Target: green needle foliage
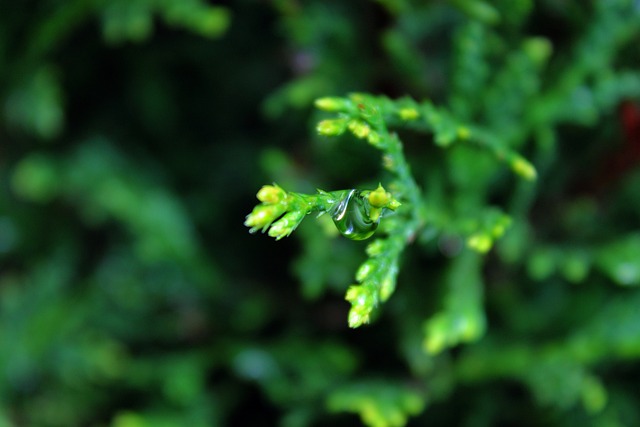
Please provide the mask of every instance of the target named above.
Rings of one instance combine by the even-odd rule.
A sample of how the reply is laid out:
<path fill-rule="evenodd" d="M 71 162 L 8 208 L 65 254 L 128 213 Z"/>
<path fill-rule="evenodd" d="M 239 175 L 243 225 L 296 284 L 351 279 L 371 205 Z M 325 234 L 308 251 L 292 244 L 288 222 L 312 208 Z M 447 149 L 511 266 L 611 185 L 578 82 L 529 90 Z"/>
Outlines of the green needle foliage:
<path fill-rule="evenodd" d="M 353 240 L 363 240 L 371 236 L 376 230 L 385 209 L 394 210 L 400 205 L 380 184 L 377 189 L 372 191 L 364 191 L 352 190 L 336 191 L 329 193 L 318 189 L 318 195 L 308 195 L 291 192 L 287 193 L 277 185 L 263 186 L 257 194 L 257 198 L 262 202 L 246 218 L 245 225 L 251 227 L 250 232 L 269 229 L 268 235 L 278 240 L 291 234 L 298 226 L 307 214 L 318 211 L 320 215 L 328 212 L 342 235 Z"/>
<path fill-rule="evenodd" d="M 392 217 L 385 229 L 387 237 L 375 240 L 367 249 L 368 260 L 361 265 L 356 274 L 358 284 L 347 289 L 346 298 L 352 305 L 348 321 L 352 328 L 368 322 L 375 307 L 389 298 L 395 289 L 401 253 L 429 221 L 430 207 L 425 202 L 403 152 L 402 142 L 393 129 L 404 127 L 433 134 L 435 145 L 446 148 L 454 144 L 475 144 L 490 151 L 498 160 L 506 162 L 515 173 L 527 180 L 536 179 L 536 170 L 528 161 L 508 147 L 507 143 L 480 126 L 471 126 L 462 122 L 443 109 L 439 109 L 427 100 L 420 104 L 408 98 L 394 101 L 384 97 L 376 97 L 364 94 L 354 94 L 347 98 L 320 98 L 315 103 L 319 109 L 338 114 L 338 118 L 321 120 L 317 126 L 318 134 L 326 136 L 340 136 L 347 131 L 381 151 L 383 167 L 396 178 L 389 186 L 406 207 Z M 381 186 L 373 192 L 348 191 L 328 193 L 321 191 L 315 196 L 287 193 L 277 186 L 265 186 L 256 195 L 261 202 L 247 218 L 245 225 L 251 228 L 250 232 L 269 229 L 269 235 L 277 240 L 290 235 L 308 213 L 313 211 L 330 212 L 339 231 L 348 238 L 359 240 L 371 237 L 382 215 L 377 211 L 385 208 L 394 210 L 401 205 Z M 445 339 L 446 335 L 462 335 L 471 340 L 478 338 L 483 328 L 478 325 L 481 309 L 473 307 L 474 319 L 458 319 L 462 314 L 458 313 L 454 319 L 440 318 L 429 326 L 429 344 L 425 347 L 432 352 L 439 352 L 445 347 L 444 342 L 454 345 L 458 343 L 458 338 Z M 481 253 L 488 252 L 496 239 L 502 237 L 510 222 L 510 217 L 504 214 L 493 214 L 480 221 L 464 224 L 468 247 Z M 447 332 L 460 327 L 464 330 L 453 332 Z M 364 199 L 358 206 L 355 200 Z M 345 228 L 344 220 L 351 224 Z M 461 321 L 464 326 L 454 326 Z"/>
<path fill-rule="evenodd" d="M 640 87 L 640 5 L 637 0 L 236 0 L 36 0 L 0 3 L 0 426 L 182 427 L 241 426 L 488 426 L 617 427 L 640 425 Z"/>
<path fill-rule="evenodd" d="M 495 4 L 472 0 L 452 2 L 464 15 L 455 24 L 449 91 L 443 101 L 402 97 L 397 99 L 358 92 L 345 97 L 320 97 L 314 101 L 317 108 L 332 115 L 318 122 L 316 130 L 323 137 L 339 137 L 348 134 L 380 151 L 382 174 L 368 180 L 383 180 L 400 207 L 382 218 L 379 234 L 365 247 L 367 258 L 355 271 L 356 284 L 347 287 L 345 299 L 351 304 L 347 323 L 353 328 L 371 322 L 382 302 L 387 302 L 402 280 L 403 257 L 408 248 L 415 243 L 429 249 L 438 238 L 443 252 L 453 255 L 439 280 L 443 287 L 434 304 L 438 309 L 423 313 L 421 347 L 431 358 L 457 345 L 481 340 L 490 331 L 485 306 L 487 255 L 503 236 L 507 236 L 497 251 L 502 262 L 511 265 L 524 261 L 532 280 L 549 280 L 557 270 L 569 283 L 587 282 L 592 265 L 617 283 L 625 286 L 638 284 L 638 262 L 640 252 L 634 234 L 611 243 L 585 240 L 578 247 L 550 246 L 530 232 L 534 227 L 527 213 L 547 184 L 537 184 L 541 176 L 549 183 L 551 166 L 558 161 L 560 125 L 592 125 L 623 100 L 640 96 L 640 75 L 636 69 L 614 70 L 608 66 L 622 48 L 638 38 L 640 11 L 631 1 L 594 1 L 592 18 L 571 49 L 555 46 L 547 37 L 523 33 L 523 24 L 535 6 L 529 1 Z M 504 337 L 498 343 L 486 338 L 481 347 L 471 347 L 460 361 L 460 382 L 475 381 L 474 375 L 497 371 L 485 378 L 519 378 L 542 404 L 566 409 L 581 400 L 588 413 L 610 421 L 612 415 L 604 415 L 608 393 L 599 378 L 590 371 L 586 361 L 572 357 L 572 344 L 517 345 L 509 356 L 492 358 Z M 384 403 L 372 404 L 376 391 L 332 395 L 329 406 L 360 413 L 364 423 L 372 426 L 403 425 L 407 409 L 397 409 L 397 418 L 382 414 Z M 388 34 L 387 47 L 409 71 L 421 63 L 409 64 L 411 33 L 408 14 L 416 6 L 408 2 L 380 2 L 398 17 L 398 27 Z M 443 164 L 433 172 L 414 173 L 412 169 L 434 167 L 407 158 L 404 137 L 415 139 L 417 134 L 444 150 Z M 278 239 L 290 233 L 310 208 L 293 206 L 275 213 L 273 219 L 287 212 L 268 233 Z M 504 182 L 512 179 L 501 171 L 506 167 L 521 180 L 509 186 L 500 205 L 491 203 L 498 176 Z M 267 208 L 260 204 L 245 223 L 254 230 L 263 223 L 251 221 Z M 514 317 L 523 300 L 509 302 Z M 308 252 L 304 266 L 313 263 L 313 252 Z M 316 246 L 316 239 L 305 233 L 304 240 Z M 317 206 L 313 195 L 308 198 L 315 209 L 331 211 Z M 458 246 L 447 250 L 447 238 Z M 406 291 L 418 296 L 424 290 Z M 509 11 L 499 12 L 501 4 Z M 286 234 L 279 230 L 286 223 Z"/>

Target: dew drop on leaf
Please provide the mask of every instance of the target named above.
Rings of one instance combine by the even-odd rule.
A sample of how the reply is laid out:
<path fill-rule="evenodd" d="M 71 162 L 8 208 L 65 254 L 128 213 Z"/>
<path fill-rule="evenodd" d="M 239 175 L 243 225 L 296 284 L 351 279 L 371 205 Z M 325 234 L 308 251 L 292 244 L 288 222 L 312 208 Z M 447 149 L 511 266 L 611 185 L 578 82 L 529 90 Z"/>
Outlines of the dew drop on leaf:
<path fill-rule="evenodd" d="M 354 189 L 346 191 L 343 197 L 335 204 L 330 213 L 335 225 L 342 235 L 352 240 L 364 240 L 372 236 L 378 227 L 379 219 L 373 222 L 369 215 L 369 207 L 367 203 L 357 190 Z"/>

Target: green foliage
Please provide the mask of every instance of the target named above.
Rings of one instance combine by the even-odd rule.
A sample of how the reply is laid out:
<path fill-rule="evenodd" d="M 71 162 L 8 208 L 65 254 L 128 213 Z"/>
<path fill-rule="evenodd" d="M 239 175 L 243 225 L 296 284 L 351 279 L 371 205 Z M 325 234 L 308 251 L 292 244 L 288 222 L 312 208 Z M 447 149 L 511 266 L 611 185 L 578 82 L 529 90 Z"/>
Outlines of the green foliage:
<path fill-rule="evenodd" d="M 403 99 L 395 102 L 383 97 L 374 97 L 362 94 L 355 94 L 348 98 L 321 98 L 316 101 L 316 106 L 322 110 L 340 114 L 339 118 L 322 120 L 316 128 L 321 135 L 338 136 L 349 130 L 357 139 L 366 139 L 368 143 L 383 152 L 383 167 L 396 176 L 390 187 L 406 201 L 410 211 L 393 218 L 386 230 L 389 239 L 379 239 L 366 250 L 371 258 L 359 267 L 356 279 L 361 285 L 348 288 L 346 299 L 352 306 L 349 316 L 349 326 L 356 327 L 369 322 L 372 311 L 382 301 L 386 301 L 395 290 L 400 255 L 409 241 L 429 219 L 429 208 L 422 205 L 420 192 L 403 153 L 402 144 L 397 135 L 389 130 L 391 126 L 398 127 L 406 126 L 419 130 L 433 132 L 436 145 L 448 147 L 455 142 L 459 143 L 476 140 L 480 146 L 488 148 L 501 160 L 506 160 L 513 170 L 527 179 L 535 179 L 535 169 L 522 157 L 508 148 L 502 141 L 480 128 L 472 130 L 466 125 L 453 118 L 445 110 L 439 110 L 427 101 L 419 105 L 411 99 Z M 324 191 L 314 198 L 292 194 L 288 197 L 279 187 L 263 187 L 257 195 L 262 202 L 247 218 L 245 225 L 250 226 L 252 232 L 260 228 L 267 229 L 275 219 L 288 212 L 270 228 L 269 235 L 278 239 L 290 235 L 305 215 L 314 210 L 329 211 L 333 208 L 322 207 L 331 200 L 321 201 Z M 468 246 L 480 252 L 487 252 L 491 247 L 495 238 L 501 237 L 510 219 L 503 214 L 496 219 L 480 222 L 466 223 L 464 227 L 469 235 Z M 458 343 L 458 338 L 445 339 L 446 329 L 455 329 L 458 320 L 441 317 L 429 327 L 428 335 L 436 337 L 425 347 L 436 353 L 442 349 L 441 342 L 450 341 L 451 345 Z M 462 331 L 453 333 L 467 335 L 467 339 L 479 336 L 477 321 L 468 319 L 460 322 L 471 321 L 472 325 L 462 327 Z M 380 208 L 389 207 L 388 195 L 380 204 Z M 345 235 L 343 224 L 336 222 L 338 229 Z M 372 231 L 361 234 L 360 239 L 369 237 Z"/>
<path fill-rule="evenodd" d="M 0 426 L 183 426 L 278 425 L 289 427 L 333 425 L 408 426 L 630 426 L 639 425 L 640 304 L 640 156 L 640 9 L 634 0 L 456 0 L 451 2 L 402 0 L 297 0 L 214 2 L 199 0 L 40 0 L 0 6 L 0 221 Z"/>
<path fill-rule="evenodd" d="M 262 202 L 246 218 L 245 225 L 251 227 L 250 232 L 269 230 L 268 235 L 278 240 L 291 234 L 308 214 L 316 211 L 320 214 L 329 213 L 341 234 L 353 240 L 363 240 L 371 236 L 376 229 L 384 210 L 394 210 L 400 205 L 381 185 L 375 190 L 358 191 L 354 189 L 350 190 L 336 191 L 329 193 L 318 189 L 318 195 L 309 195 L 287 192 L 275 184 L 271 186 L 263 186 L 257 194 L 257 198 Z"/>
<path fill-rule="evenodd" d="M 225 32 L 229 24 L 229 15 L 226 8 L 207 5 L 203 0 L 190 0 L 179 2 L 168 0 L 137 0 L 131 1 L 120 0 L 108 2 L 98 9 L 102 19 L 102 28 L 105 39 L 112 44 L 127 40 L 140 41 L 147 39 L 152 31 L 154 14 L 159 14 L 170 26 L 183 27 L 197 34 L 207 37 L 216 37 Z"/>
<path fill-rule="evenodd" d="M 359 414 L 364 424 L 376 427 L 387 427 L 402 426 L 406 424 L 408 416 L 420 413 L 424 406 L 424 398 L 420 393 L 405 387 L 372 380 L 353 384 L 349 384 L 332 392 L 327 401 L 328 408 L 332 411 L 344 411 L 355 412 Z"/>

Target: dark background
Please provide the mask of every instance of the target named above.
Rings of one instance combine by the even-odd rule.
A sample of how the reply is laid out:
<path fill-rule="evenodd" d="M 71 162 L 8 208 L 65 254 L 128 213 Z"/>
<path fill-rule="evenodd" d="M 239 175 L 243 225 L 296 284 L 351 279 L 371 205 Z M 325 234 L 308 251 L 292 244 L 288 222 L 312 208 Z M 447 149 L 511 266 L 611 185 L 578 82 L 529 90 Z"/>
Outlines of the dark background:
<path fill-rule="evenodd" d="M 372 426 L 402 425 L 405 413 L 413 414 L 411 425 L 453 426 L 636 425 L 640 420 L 637 389 L 640 343 L 640 273 L 640 206 L 639 11 L 632 1 L 477 1 L 236 1 L 209 3 L 193 0 L 34 1 L 0 2 L 0 426 L 77 426 L 354 425 L 373 406 Z M 395 97 L 407 95 L 446 106 L 454 83 L 456 30 L 472 20 L 491 29 L 487 58 L 470 65 L 500 69 L 528 36 L 542 36 L 554 47 L 537 92 L 551 94 L 542 111 L 553 111 L 544 128 L 554 130 L 548 151 L 541 150 L 545 138 L 533 135 L 519 149 L 541 167 L 536 191 L 518 191 L 518 181 L 497 162 L 488 197 L 515 217 L 513 232 L 481 268 L 486 286 L 487 337 L 479 343 L 433 356 L 422 352 L 423 322 L 440 307 L 451 258 L 443 246 L 460 244 L 460 237 L 441 229 L 431 241 L 426 236 L 404 254 L 397 292 L 370 326 L 349 330 L 344 293 L 364 255 L 365 244 L 329 236 L 310 217 L 291 238 L 276 242 L 264 234 L 250 235 L 242 223 L 255 204 L 258 188 L 273 181 L 295 192 L 372 187 L 382 178 L 378 152 L 353 138 L 320 139 L 313 128 L 323 115 L 312 109 L 315 98 L 364 91 Z M 441 180 L 446 197 L 457 198 L 446 161 L 449 152 L 434 147 L 429 136 L 401 132 L 417 181 L 428 190 Z M 504 113 L 488 101 L 473 119 L 480 121 Z M 593 48 L 593 67 L 574 58 L 582 45 Z M 503 17 L 496 24 L 482 6 L 492 5 Z M 602 8 L 627 8 L 628 13 L 602 14 Z M 614 43 L 611 28 L 627 28 Z M 464 102 L 484 105 L 474 94 Z M 529 201 L 513 201 L 515 192 Z"/>

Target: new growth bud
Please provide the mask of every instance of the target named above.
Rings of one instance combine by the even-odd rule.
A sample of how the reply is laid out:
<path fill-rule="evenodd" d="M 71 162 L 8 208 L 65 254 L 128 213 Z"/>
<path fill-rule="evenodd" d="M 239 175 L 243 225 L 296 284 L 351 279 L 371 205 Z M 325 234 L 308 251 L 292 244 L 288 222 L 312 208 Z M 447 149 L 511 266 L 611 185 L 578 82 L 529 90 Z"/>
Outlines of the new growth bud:
<path fill-rule="evenodd" d="M 396 200 L 379 184 L 378 188 L 375 190 L 367 192 L 363 192 L 363 197 L 365 197 L 369 204 L 369 210 L 368 215 L 370 220 L 374 222 L 378 222 L 382 213 L 384 207 L 394 211 L 401 204 Z"/>
<path fill-rule="evenodd" d="M 377 148 L 383 148 L 384 144 L 382 143 L 382 139 L 379 133 L 375 132 L 376 131 L 372 131 L 368 134 L 367 139 L 368 143 Z"/>
<path fill-rule="evenodd" d="M 398 113 L 401 119 L 405 121 L 411 121 L 415 120 L 419 117 L 419 113 L 416 109 L 412 108 L 401 108 Z"/>
<path fill-rule="evenodd" d="M 359 268 L 356 273 L 356 280 L 359 282 L 363 282 L 369 275 L 374 269 L 375 265 L 375 263 L 370 260 L 368 260 L 363 263 Z"/>
<path fill-rule="evenodd" d="M 265 185 L 258 191 L 257 195 L 257 199 L 264 203 L 275 204 L 285 200 L 286 196 L 286 192 L 278 186 L 274 184 L 275 185 Z"/>
<path fill-rule="evenodd" d="M 338 136 L 342 134 L 346 130 L 347 126 L 347 119 L 327 119 L 319 122 L 316 128 L 319 134 L 327 136 Z"/>
<path fill-rule="evenodd" d="M 377 297 L 372 293 L 372 289 L 365 285 L 354 285 L 349 288 L 346 293 L 345 299 L 350 302 L 352 306 L 348 316 L 349 327 L 356 328 L 370 321 L 370 313 L 377 304 Z"/>
<path fill-rule="evenodd" d="M 254 234 L 258 229 L 266 229 L 268 226 L 285 212 L 286 208 L 285 206 L 268 204 L 262 204 L 255 207 L 251 213 L 246 218 L 244 225 L 252 228 L 249 231 Z"/>
<path fill-rule="evenodd" d="M 318 109 L 329 112 L 341 112 L 346 111 L 349 107 L 349 101 L 342 98 L 334 97 L 324 97 L 316 100 L 315 105 Z"/>
<path fill-rule="evenodd" d="M 392 199 L 391 194 L 385 191 L 385 190 L 380 183 L 376 190 L 370 192 L 368 199 L 370 204 L 374 207 L 379 208 L 386 207 Z"/>
<path fill-rule="evenodd" d="M 351 120 L 348 124 L 349 129 L 357 138 L 364 139 L 370 134 L 371 130 L 370 126 L 366 122 L 359 120 Z"/>
<path fill-rule="evenodd" d="M 292 211 L 283 216 L 282 218 L 274 223 L 269 230 L 268 235 L 275 238 L 279 240 L 290 235 L 304 219 L 305 213 L 300 211 Z"/>
<path fill-rule="evenodd" d="M 526 179 L 532 181 L 537 178 L 537 172 L 534 166 L 522 157 L 518 156 L 514 156 L 514 158 L 510 162 L 511 169 L 517 174 Z"/>

